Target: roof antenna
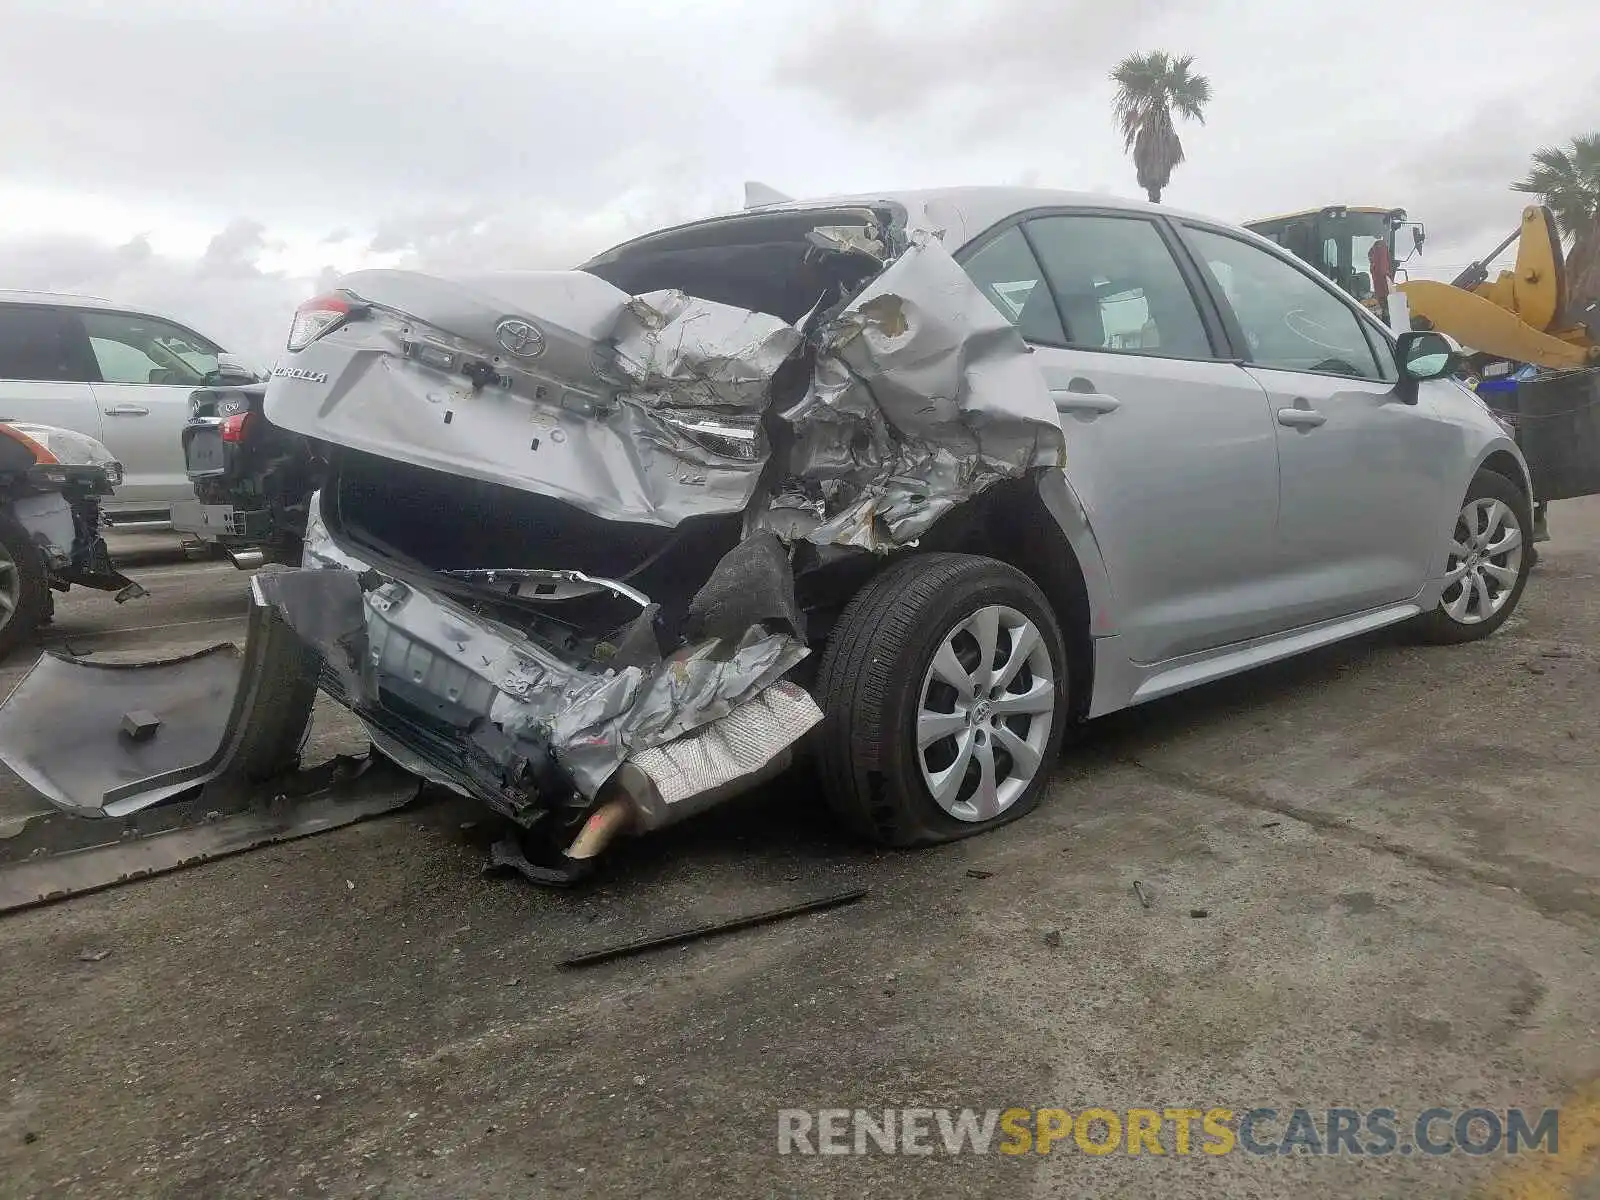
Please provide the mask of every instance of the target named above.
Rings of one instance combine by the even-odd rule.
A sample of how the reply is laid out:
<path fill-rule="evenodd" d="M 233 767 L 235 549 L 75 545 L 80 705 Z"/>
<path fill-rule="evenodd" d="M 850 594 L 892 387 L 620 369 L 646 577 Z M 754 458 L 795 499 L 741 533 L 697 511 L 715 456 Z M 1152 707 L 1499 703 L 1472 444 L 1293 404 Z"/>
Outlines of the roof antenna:
<path fill-rule="evenodd" d="M 770 205 L 791 202 L 795 198 L 777 191 L 769 186 L 756 181 L 747 181 L 744 186 L 745 190 L 744 209 L 750 209 Z"/>

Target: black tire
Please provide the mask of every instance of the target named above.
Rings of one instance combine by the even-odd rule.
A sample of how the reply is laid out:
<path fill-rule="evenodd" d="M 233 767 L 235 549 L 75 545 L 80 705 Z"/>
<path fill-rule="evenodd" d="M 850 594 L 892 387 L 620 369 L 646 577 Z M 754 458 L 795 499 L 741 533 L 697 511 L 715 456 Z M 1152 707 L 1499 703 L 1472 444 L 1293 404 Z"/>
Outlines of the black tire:
<path fill-rule="evenodd" d="M 1479 640 L 1492 634 L 1509 618 L 1518 605 L 1534 560 L 1532 510 L 1528 497 L 1508 479 L 1494 471 L 1484 469 L 1474 478 L 1463 500 L 1462 510 L 1474 501 L 1488 499 L 1499 500 L 1509 509 L 1518 525 L 1522 540 L 1518 571 L 1506 600 L 1497 611 L 1485 619 L 1470 623 L 1458 620 L 1449 613 L 1445 603 L 1457 593 L 1455 589 L 1448 589 L 1433 610 L 1414 620 L 1413 630 L 1420 640 L 1437 645 L 1456 645 Z M 1459 511 L 1455 533 L 1461 531 Z"/>
<path fill-rule="evenodd" d="M 1036 807 L 1058 757 L 1069 709 L 1068 657 L 1057 619 L 1041 590 L 1023 573 L 997 560 L 962 554 L 939 553 L 913 556 L 881 572 L 853 598 L 834 629 L 819 668 L 815 691 L 824 715 L 813 742 L 826 801 L 847 827 L 862 837 L 896 847 L 934 844 L 984 832 L 1019 818 Z M 1054 682 L 1054 706 L 1039 766 L 1021 794 L 995 816 L 980 820 L 961 820 L 939 806 L 924 779 L 915 740 L 915 723 L 925 676 L 940 645 L 962 621 L 992 604 L 1009 608 L 1033 623 L 1049 656 Z"/>
<path fill-rule="evenodd" d="M 52 609 L 44 556 L 27 532 L 9 512 L 0 512 L 0 543 L 11 560 L 18 584 L 16 604 L 10 613 L 0 613 L 0 659 L 5 657 L 30 640 Z"/>

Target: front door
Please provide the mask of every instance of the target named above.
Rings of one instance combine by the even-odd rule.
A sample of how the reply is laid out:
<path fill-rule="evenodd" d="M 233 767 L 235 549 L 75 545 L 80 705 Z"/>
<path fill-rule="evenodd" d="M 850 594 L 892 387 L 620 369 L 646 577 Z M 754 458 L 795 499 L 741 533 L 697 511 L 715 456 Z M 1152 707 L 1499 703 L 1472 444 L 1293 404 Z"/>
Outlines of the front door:
<path fill-rule="evenodd" d="M 1189 225 L 1183 234 L 1220 291 L 1248 350 L 1246 368 L 1270 395 L 1282 474 L 1278 543 L 1295 623 L 1310 624 L 1407 600 L 1419 592 L 1438 553 L 1436 464 L 1457 457 L 1447 425 L 1433 421 L 1426 388 L 1417 404 L 1406 403 L 1396 385 L 1398 375 L 1388 340 L 1352 303 L 1298 265 L 1227 232 Z"/>
<path fill-rule="evenodd" d="M 1118 634 L 1130 659 L 1146 665 L 1275 632 L 1271 582 L 1278 497 L 1277 451 L 1267 399 L 1259 383 L 1223 357 L 1159 226 L 1143 216 L 1064 213 L 1039 216 L 997 234 L 963 257 L 969 273 L 1029 341 L 1057 403 L 1066 439 L 1067 473 L 1084 504 L 1114 590 Z"/>
<path fill-rule="evenodd" d="M 97 366 L 99 381 L 92 386 L 101 416 L 105 444 L 124 465 L 125 482 L 115 495 L 120 507 L 158 509 L 193 497 L 181 444 L 181 430 L 188 417 L 190 395 L 217 366 L 217 347 L 175 324 L 139 314 L 82 309 L 81 316 Z"/>

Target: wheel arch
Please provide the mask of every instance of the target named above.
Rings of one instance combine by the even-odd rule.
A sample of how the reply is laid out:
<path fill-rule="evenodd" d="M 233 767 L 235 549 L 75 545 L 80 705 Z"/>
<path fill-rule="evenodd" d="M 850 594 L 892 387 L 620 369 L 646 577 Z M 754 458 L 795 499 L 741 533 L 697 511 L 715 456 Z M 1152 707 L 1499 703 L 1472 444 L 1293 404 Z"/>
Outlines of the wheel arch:
<path fill-rule="evenodd" d="M 1531 475 L 1521 454 L 1508 443 L 1489 446 L 1482 454 L 1473 472 L 1474 477 L 1481 470 L 1490 470 L 1504 477 L 1514 484 L 1528 500 L 1531 508 L 1534 498 Z"/>
<path fill-rule="evenodd" d="M 1043 591 L 1057 618 L 1069 654 L 1069 677 L 1073 682 L 1069 720 L 1081 720 L 1089 711 L 1094 685 L 1094 638 L 1114 633 L 1109 581 L 1083 507 L 1060 470 L 1045 470 L 989 488 L 934 527 L 919 543 L 920 548 L 982 555 L 1004 562 L 1025 574 Z"/>

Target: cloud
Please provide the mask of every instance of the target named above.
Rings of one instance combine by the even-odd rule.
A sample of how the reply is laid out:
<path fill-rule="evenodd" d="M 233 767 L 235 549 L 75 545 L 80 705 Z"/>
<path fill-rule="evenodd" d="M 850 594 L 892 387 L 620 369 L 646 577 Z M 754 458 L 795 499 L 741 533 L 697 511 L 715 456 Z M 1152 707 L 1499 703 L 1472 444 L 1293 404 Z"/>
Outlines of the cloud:
<path fill-rule="evenodd" d="M 601 203 L 662 157 L 695 159 L 701 135 L 739 127 L 738 109 L 698 81 L 689 56 L 721 50 L 715 36 L 690 43 L 676 13 L 633 3 L 606 20 L 601 6 L 527 5 L 506 0 L 387 0 L 381 5 L 332 0 L 313 5 L 214 0 L 199 7 L 185 1 L 9 0 L 0 47 L 0 112 L 45 114 L 47 118 L 0 122 L 0 168 L 19 181 L 42 186 L 69 185 L 165 197 L 178 206 L 205 202 L 227 211 L 268 210 L 290 219 L 344 209 L 370 214 L 406 204 L 422 206 L 541 197 L 576 204 Z M 62 63 L 70 64 L 71 86 L 62 86 Z"/>
<path fill-rule="evenodd" d="M 1600 94 L 1600 70 L 1585 76 L 1546 79 L 1540 87 L 1537 105 L 1517 97 L 1486 102 L 1467 110 L 1439 134 L 1395 150 L 1392 171 L 1404 188 L 1409 214 L 1428 223 L 1430 243 L 1422 261 L 1442 274 L 1454 275 L 1447 267 L 1459 267 L 1486 253 L 1518 226 L 1522 209 L 1538 199 L 1512 190 L 1512 183 L 1526 177 L 1532 152 L 1541 145 L 1564 143 L 1584 132 L 1600 131 L 1600 116 L 1593 99 Z"/>
<path fill-rule="evenodd" d="M 1507 190 L 1539 143 L 1561 141 L 1593 125 L 1599 84 L 1588 39 L 1594 0 L 1538 0 L 1539 24 L 1563 34 L 1530 41 L 1528 13 L 1497 0 L 1454 0 L 1446 20 L 1435 0 L 1393 0 L 1372 10 L 1248 0 L 961 0 L 929 7 L 906 0 L 767 0 L 588 1 L 574 6 L 510 0 L 320 0 L 316 4 L 213 0 L 7 0 L 0 59 L 0 111 L 31 116 L 0 123 L 0 231 L 0 284 L 86 290 L 187 315 L 228 343 L 277 349 L 287 311 L 342 269 L 381 262 L 442 271 L 568 266 L 638 232 L 738 207 L 745 178 L 800 196 L 967 183 L 1020 183 L 1136 195 L 1133 173 L 1111 119 L 1109 70 L 1124 53 L 1160 49 L 1193 55 L 1216 92 L 1205 124 L 1182 127 L 1188 161 L 1177 170 L 1165 201 L 1235 221 L 1336 202 L 1402 205 L 1429 226 L 1425 268 L 1469 260 L 1512 226 L 1525 199 Z M 1480 67 L 1490 49 L 1525 50 L 1536 44 L 1539 76 Z"/>
<path fill-rule="evenodd" d="M 370 252 L 391 255 L 395 264 L 419 270 L 468 273 L 484 271 L 569 268 L 603 250 L 642 233 L 739 208 L 740 200 L 732 187 L 686 189 L 639 187 L 619 196 L 603 207 L 580 211 L 548 205 L 517 208 L 421 211 L 388 219 L 379 228 L 368 245 Z"/>
<path fill-rule="evenodd" d="M 1119 58 L 1140 48 L 1140 38 L 1157 19 L 1180 9 L 1179 0 L 1126 0 L 1114 5 L 1095 0 L 995 0 L 991 3 L 941 7 L 876 5 L 869 7 L 843 1 L 835 3 L 796 46 L 781 58 L 774 78 L 781 84 L 811 90 L 833 101 L 857 120 L 903 119 L 955 95 L 983 100 L 984 107 L 1013 107 L 1019 96 L 1043 105 L 1052 96 L 1071 95 L 1090 81 L 1101 82 Z"/>

